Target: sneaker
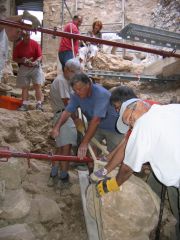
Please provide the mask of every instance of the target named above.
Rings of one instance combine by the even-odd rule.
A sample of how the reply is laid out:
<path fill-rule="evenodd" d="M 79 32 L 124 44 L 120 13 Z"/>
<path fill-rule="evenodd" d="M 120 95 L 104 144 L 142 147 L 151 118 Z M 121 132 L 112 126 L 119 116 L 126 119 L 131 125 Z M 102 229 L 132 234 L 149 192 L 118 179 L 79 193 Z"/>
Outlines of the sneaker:
<path fill-rule="evenodd" d="M 50 175 L 47 185 L 48 187 L 52 187 L 57 184 L 58 180 L 58 176 L 51 177 Z"/>
<path fill-rule="evenodd" d="M 0 91 L 3 91 L 4 92 L 12 90 L 12 87 L 8 86 L 8 85 L 1 82 L 0 85 Z"/>
<path fill-rule="evenodd" d="M 24 104 L 22 104 L 21 107 L 18 108 L 18 111 L 28 111 L 28 105 Z"/>
<path fill-rule="evenodd" d="M 36 110 L 39 110 L 43 112 L 44 111 L 41 103 L 37 103 L 36 106 Z"/>
<path fill-rule="evenodd" d="M 69 174 L 67 177 L 62 179 L 63 178 L 59 178 L 57 185 L 57 188 L 60 190 L 65 190 L 63 189 L 67 190 L 67 187 L 68 189 L 71 185 L 70 181 L 69 180 Z"/>

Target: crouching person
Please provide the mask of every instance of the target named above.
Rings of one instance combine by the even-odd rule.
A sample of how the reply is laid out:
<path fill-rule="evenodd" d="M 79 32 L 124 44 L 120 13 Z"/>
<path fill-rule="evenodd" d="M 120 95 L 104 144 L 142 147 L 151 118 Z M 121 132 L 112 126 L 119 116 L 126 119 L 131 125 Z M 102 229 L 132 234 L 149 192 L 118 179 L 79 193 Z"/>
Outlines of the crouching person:
<path fill-rule="evenodd" d="M 66 62 L 63 74 L 58 76 L 53 82 L 51 86 L 50 95 L 51 99 L 51 103 L 54 114 L 54 124 L 56 124 L 58 120 L 61 116 L 65 108 L 68 103 L 70 98 L 70 94 L 72 93 L 72 89 L 70 85 L 70 80 L 76 73 L 81 71 L 81 67 L 80 62 L 76 59 L 71 59 Z M 75 125 L 71 116 L 63 125 L 59 130 L 59 134 L 55 137 L 57 150 L 56 149 L 56 154 L 63 155 L 71 155 L 72 146 L 76 146 L 77 142 L 77 133 Z M 69 162 L 62 161 L 60 164 L 56 163 L 52 166 L 50 177 L 48 182 L 48 186 L 52 186 L 58 181 L 58 187 L 62 186 L 69 181 L 69 176 L 68 172 L 69 166 Z M 60 174 L 58 178 L 58 176 L 59 164 L 60 166 Z"/>

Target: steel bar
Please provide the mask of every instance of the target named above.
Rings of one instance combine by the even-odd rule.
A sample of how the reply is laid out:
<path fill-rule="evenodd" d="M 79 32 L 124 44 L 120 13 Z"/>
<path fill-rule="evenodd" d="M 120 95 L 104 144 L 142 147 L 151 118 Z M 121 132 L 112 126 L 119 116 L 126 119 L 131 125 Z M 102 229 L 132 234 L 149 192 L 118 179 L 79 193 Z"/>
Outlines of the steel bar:
<path fill-rule="evenodd" d="M 166 47 L 174 49 L 180 49 L 180 34 L 175 32 L 171 32 L 166 30 L 159 29 L 151 27 L 144 26 L 136 24 L 131 23 L 121 30 L 119 36 L 120 36 L 124 39 L 125 39 L 137 42 L 141 42 L 157 46 Z"/>
<path fill-rule="evenodd" d="M 152 75 L 147 75 L 135 74 L 120 72 L 111 71 L 95 70 L 89 70 L 85 72 L 91 77 L 105 77 L 109 79 L 109 80 L 113 80 L 112 79 L 120 82 L 123 81 L 130 82 L 128 81 L 133 81 L 148 82 L 146 81 L 153 82 L 167 82 L 178 81 L 180 80 L 180 76 L 178 75 L 167 77 L 159 77 Z"/>
<path fill-rule="evenodd" d="M 1 158 L 4 158 L 8 159 L 12 157 L 21 158 L 33 159 L 42 160 L 59 161 L 77 162 L 83 163 L 85 162 L 87 162 L 85 163 L 94 161 L 89 157 L 86 157 L 82 160 L 81 160 L 76 156 L 69 156 L 61 155 L 43 154 L 31 153 L 17 152 L 11 151 L 6 149 L 4 150 L 0 150 L 0 161 L 1 163 Z"/>
<path fill-rule="evenodd" d="M 84 36 L 77 34 L 69 33 L 61 31 L 51 30 L 52 29 L 42 28 L 32 29 L 30 25 L 18 23 L 12 21 L 6 20 L 0 20 L 0 24 L 3 25 L 10 26 L 36 32 L 37 31 L 55 36 L 70 38 L 81 40 L 93 43 L 97 43 L 111 46 L 123 48 L 130 49 L 138 51 L 146 52 L 159 55 L 165 57 L 173 57 L 180 58 L 180 54 L 175 53 L 172 51 L 166 51 L 148 48 L 127 44 L 102 39 L 89 37 L 88 36 Z"/>

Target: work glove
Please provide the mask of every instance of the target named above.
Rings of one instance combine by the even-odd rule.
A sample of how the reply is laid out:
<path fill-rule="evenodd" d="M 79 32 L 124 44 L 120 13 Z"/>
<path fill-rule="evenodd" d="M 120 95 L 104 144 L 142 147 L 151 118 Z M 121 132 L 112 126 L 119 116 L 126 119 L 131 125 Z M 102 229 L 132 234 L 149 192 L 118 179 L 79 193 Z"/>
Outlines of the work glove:
<path fill-rule="evenodd" d="M 108 173 L 106 168 L 102 168 L 94 172 L 90 175 L 90 180 L 93 182 L 99 182 L 99 181 L 104 179 L 105 178 L 106 178 L 107 173 Z"/>
<path fill-rule="evenodd" d="M 106 156 L 103 156 L 98 159 L 98 160 L 102 162 L 108 162 L 108 160 Z"/>
<path fill-rule="evenodd" d="M 103 180 L 98 183 L 97 182 L 96 188 L 98 196 L 102 197 L 104 195 L 109 192 L 114 192 L 119 191 L 119 187 L 115 178 L 107 178 Z"/>
<path fill-rule="evenodd" d="M 22 17 L 23 20 L 26 20 L 31 21 L 32 25 L 32 28 L 37 28 L 41 26 L 41 24 L 39 20 L 33 15 L 31 15 L 28 11 L 24 11 Z"/>

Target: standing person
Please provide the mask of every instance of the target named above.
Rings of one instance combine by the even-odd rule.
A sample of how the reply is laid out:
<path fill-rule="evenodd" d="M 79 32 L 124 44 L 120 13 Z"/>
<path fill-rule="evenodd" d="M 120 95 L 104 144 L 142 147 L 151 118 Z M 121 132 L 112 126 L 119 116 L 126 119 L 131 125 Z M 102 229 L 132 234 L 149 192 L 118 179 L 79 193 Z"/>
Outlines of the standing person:
<path fill-rule="evenodd" d="M 2 82 L 3 70 L 4 67 L 8 57 L 8 40 L 12 42 L 18 40 L 21 34 L 21 30 L 18 28 L 8 26 L 4 25 L 0 25 L 0 90 L 5 91 L 7 91 L 11 89 L 11 88 Z M 36 28 L 40 26 L 41 25 L 38 19 L 34 16 L 29 13 L 30 12 L 24 11 L 22 15 L 12 16 L 5 19 L 6 20 L 8 20 L 16 22 L 21 22 L 24 20 L 28 20 L 32 22 L 32 28 Z"/>
<path fill-rule="evenodd" d="M 88 121 L 88 127 L 86 132 L 78 149 L 78 157 L 82 160 L 86 155 L 89 142 L 94 135 L 97 140 L 102 141 L 104 138 L 106 141 L 108 151 L 112 151 L 121 140 L 123 135 L 118 133 L 116 130 L 116 123 L 118 116 L 118 114 L 110 103 L 109 101 L 111 93 L 103 87 L 97 84 L 92 83 L 90 79 L 85 73 L 80 73 L 75 75 L 71 81 L 71 85 L 74 91 L 74 95 L 71 95 L 70 101 L 60 118 L 57 122 L 52 131 L 51 134 L 54 137 L 58 136 L 59 130 L 71 115 L 73 113 L 80 107 L 82 112 L 86 117 Z"/>
<path fill-rule="evenodd" d="M 81 66 L 78 60 L 76 59 L 71 59 L 67 61 L 65 65 L 63 74 L 56 77 L 56 78 L 51 85 L 50 96 L 51 100 L 51 104 L 54 114 L 54 124 L 55 124 L 62 114 L 69 101 L 70 97 L 70 94 L 72 94 L 72 89 L 70 85 L 70 78 L 76 73 L 81 71 Z M 67 155 L 71 155 L 71 148 L 77 144 L 77 133 L 75 125 L 71 117 L 66 122 L 61 128 L 58 135 L 55 139 L 56 141 L 56 148 L 57 146 L 56 154 Z M 67 183 L 69 179 L 68 168 L 69 170 L 69 162 L 60 162 L 60 168 L 59 183 Z M 48 186 L 53 186 L 58 176 L 58 165 L 55 163 L 52 167 L 48 184 Z"/>
<path fill-rule="evenodd" d="M 18 43 L 14 49 L 13 54 L 13 60 L 18 63 L 20 67 L 19 68 L 17 78 L 17 87 L 21 88 L 22 90 L 22 98 L 23 102 L 21 107 L 17 110 L 23 111 L 27 111 L 28 107 L 29 101 L 28 102 L 29 95 L 28 93 L 31 81 L 32 80 L 35 91 L 36 101 L 37 99 L 36 108 L 38 110 L 44 111 L 43 110 L 42 104 L 43 98 L 43 93 L 42 95 L 41 85 L 43 84 L 44 80 L 44 75 L 41 67 L 42 53 L 40 45 L 35 41 L 30 38 L 30 32 L 26 31 L 23 31 L 22 40 Z"/>
<path fill-rule="evenodd" d="M 87 43 L 87 45 L 81 48 L 80 47 L 79 54 L 79 58 L 81 63 L 84 69 L 84 65 L 86 64 L 88 69 L 92 69 L 92 63 L 94 59 L 97 54 L 98 50 L 100 49 L 101 45 L 93 43 Z M 97 20 L 93 22 L 92 26 L 92 30 L 90 31 L 88 31 L 87 36 L 93 37 L 96 38 L 102 38 L 102 35 L 101 30 L 103 26 L 102 22 L 98 20 Z"/>
<path fill-rule="evenodd" d="M 64 70 L 65 64 L 69 59 L 71 59 L 77 55 L 79 47 L 79 40 L 62 37 L 60 41 L 59 52 L 59 58 L 60 62 L 62 65 L 62 70 Z M 66 32 L 76 34 L 80 34 L 79 29 L 82 23 L 82 16 L 76 15 L 73 18 L 72 22 L 67 23 L 64 28 L 64 32 Z"/>

